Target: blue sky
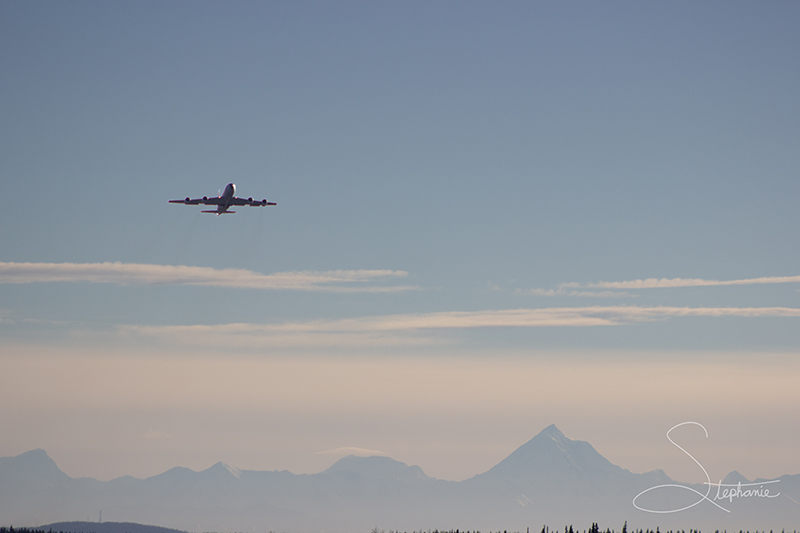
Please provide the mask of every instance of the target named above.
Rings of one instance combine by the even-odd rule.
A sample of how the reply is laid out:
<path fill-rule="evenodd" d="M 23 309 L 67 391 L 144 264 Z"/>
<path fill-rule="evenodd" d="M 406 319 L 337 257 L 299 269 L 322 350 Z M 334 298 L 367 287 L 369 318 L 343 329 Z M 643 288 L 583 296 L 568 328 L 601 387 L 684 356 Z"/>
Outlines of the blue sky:
<path fill-rule="evenodd" d="M 241 468 L 318 472 L 334 461 L 337 448 L 377 450 L 445 479 L 463 479 L 486 469 L 552 422 L 572 438 L 590 441 L 613 462 L 637 472 L 656 467 L 689 478 L 662 444 L 665 430 L 689 417 L 726 436 L 725 453 L 709 451 L 709 461 L 753 477 L 800 472 L 796 458 L 798 394 L 777 389 L 800 374 L 799 150 L 800 78 L 796 3 L 697 2 L 311 3 L 6 2 L 0 8 L 0 175 L 6 200 L 0 214 L 0 364 L 9 382 L 0 421 L 14 437 L 0 444 L 0 457 L 43 446 L 72 475 L 150 475 L 177 464 L 200 469 L 222 459 Z M 648 385 L 648 414 L 626 407 L 624 394 L 601 409 L 588 391 L 556 406 L 530 391 L 499 400 L 491 390 L 512 382 L 561 395 L 553 380 L 593 387 L 592 372 L 619 388 Z M 217 218 L 166 200 L 215 194 L 229 182 L 237 183 L 237 194 L 276 201 L 276 208 L 239 208 L 236 215 Z M 684 405 L 677 397 L 746 393 L 770 397 L 721 409 Z M 285 393 L 263 396 L 255 383 L 238 386 L 227 375 L 282 376 Z M 74 405 L 62 405 L 58 391 L 91 376 L 114 385 L 100 391 L 87 384 Z M 154 374 L 207 384 L 172 396 Z M 221 421 L 241 444 L 197 437 Z M 19 397 L 44 379 L 55 392 L 30 404 Z M 415 380 L 429 385 L 418 404 L 396 393 Z M 453 403 L 442 398 L 469 385 L 477 397 Z M 208 390 L 215 378 L 228 393 L 219 398 Z M 711 384 L 685 378 L 699 371 Z"/>

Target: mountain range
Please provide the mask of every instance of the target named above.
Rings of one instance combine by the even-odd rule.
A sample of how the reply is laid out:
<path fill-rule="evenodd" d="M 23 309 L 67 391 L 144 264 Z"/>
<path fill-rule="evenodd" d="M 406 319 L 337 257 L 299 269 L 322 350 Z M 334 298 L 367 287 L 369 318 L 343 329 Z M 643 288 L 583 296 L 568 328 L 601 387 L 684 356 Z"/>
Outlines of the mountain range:
<path fill-rule="evenodd" d="M 585 530 L 594 522 L 619 531 L 627 520 L 628 528 L 726 530 L 800 530 L 800 475 L 785 475 L 760 489 L 768 488 L 774 499 L 756 495 L 716 501 L 729 513 L 707 500 L 681 512 L 654 513 L 637 509 L 632 500 L 639 494 L 637 506 L 652 510 L 673 511 L 690 505 L 702 498 L 687 488 L 705 495 L 707 486 L 678 484 L 660 470 L 637 474 L 610 463 L 587 442 L 570 440 L 552 424 L 489 470 L 459 483 L 431 478 L 418 466 L 410 466 L 387 457 L 344 457 L 322 473 L 298 475 L 285 471 L 242 471 L 220 462 L 200 472 L 178 467 L 144 480 L 126 476 L 103 482 L 90 478 L 72 478 L 63 473 L 43 449 L 33 450 L 14 457 L 0 458 L 0 525 L 34 526 L 98 515 L 99 510 L 111 521 L 149 523 L 185 531 L 367 532 L 377 526 L 385 530 L 408 531 L 436 529 L 538 531 L 545 525 L 557 531 L 569 524 Z M 734 471 L 722 483 L 744 485 L 743 489 L 759 489 Z"/>

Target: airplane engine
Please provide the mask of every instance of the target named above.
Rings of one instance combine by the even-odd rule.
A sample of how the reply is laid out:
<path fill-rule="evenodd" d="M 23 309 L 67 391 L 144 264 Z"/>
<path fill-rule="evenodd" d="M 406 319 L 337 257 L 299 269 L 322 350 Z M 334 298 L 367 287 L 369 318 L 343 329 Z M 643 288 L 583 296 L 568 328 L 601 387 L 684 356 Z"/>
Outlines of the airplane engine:
<path fill-rule="evenodd" d="M 208 199 L 207 195 L 206 197 L 205 195 L 203 198 L 204 201 L 207 201 Z"/>
<path fill-rule="evenodd" d="M 189 203 L 191 199 L 189 198 L 191 197 L 186 197 L 185 200 L 186 203 Z"/>
<path fill-rule="evenodd" d="M 252 203 L 253 202 L 253 198 L 251 197 L 249 197 L 248 200 L 248 202 Z"/>
<path fill-rule="evenodd" d="M 267 200 L 265 199 L 263 199 L 261 203 L 262 205 L 266 206 L 267 204 Z"/>

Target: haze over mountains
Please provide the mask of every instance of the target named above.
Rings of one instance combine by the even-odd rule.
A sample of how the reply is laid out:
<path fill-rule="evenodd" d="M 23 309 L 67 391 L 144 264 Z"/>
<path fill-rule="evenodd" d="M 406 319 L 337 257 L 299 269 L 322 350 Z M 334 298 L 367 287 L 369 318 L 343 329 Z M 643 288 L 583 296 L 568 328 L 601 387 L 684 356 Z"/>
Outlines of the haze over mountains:
<path fill-rule="evenodd" d="M 20 526 L 33 526 L 94 516 L 101 510 L 108 521 L 148 523 L 188 531 L 310 531 L 343 532 L 368 531 L 374 527 L 408 531 L 425 529 L 538 530 L 545 524 L 557 530 L 570 523 L 586 529 L 592 522 L 619 530 L 626 520 L 629 526 L 711 530 L 796 530 L 800 523 L 800 475 L 786 475 L 768 486 L 774 498 L 753 497 L 718 501 L 729 513 L 704 500 L 687 511 L 657 514 L 637 510 L 631 502 L 641 491 L 663 484 L 677 485 L 660 470 L 637 475 L 609 462 L 588 443 L 566 438 L 553 424 L 488 471 L 458 483 L 429 477 L 417 466 L 410 466 L 386 457 L 344 457 L 320 474 L 296 475 L 286 471 L 242 471 L 220 462 L 199 473 L 180 466 L 144 480 L 126 476 L 105 482 L 89 478 L 72 478 L 63 473 L 44 450 L 35 450 L 13 457 L 0 458 L 0 524 Z M 647 492 L 636 503 L 654 511 L 680 509 L 700 499 L 694 492 L 672 486 Z M 749 482 L 733 471 L 723 483 Z M 701 485 L 691 487 L 704 495 L 707 488 Z"/>

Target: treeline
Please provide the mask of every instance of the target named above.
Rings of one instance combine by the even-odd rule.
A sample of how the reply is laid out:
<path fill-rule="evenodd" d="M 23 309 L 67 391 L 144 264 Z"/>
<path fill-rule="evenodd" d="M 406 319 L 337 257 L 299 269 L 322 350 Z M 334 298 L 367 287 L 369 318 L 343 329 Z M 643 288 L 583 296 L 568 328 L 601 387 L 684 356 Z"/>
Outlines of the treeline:
<path fill-rule="evenodd" d="M 673 530 L 661 531 L 658 527 L 654 530 L 650 529 L 628 529 L 626 521 L 620 533 L 701 533 L 700 529 L 680 530 Z M 600 529 L 597 523 L 593 523 L 591 527 L 587 530 L 576 529 L 571 525 L 564 527 L 563 533 L 617 533 L 614 529 L 608 528 L 605 530 Z M 426 530 L 413 531 L 412 533 L 482 533 L 478 530 L 471 531 L 467 530 L 452 529 L 447 530 L 430 529 Z M 731 533 L 778 533 L 771 530 L 755 530 L 751 532 L 748 530 L 731 531 Z M 540 533 L 560 533 L 560 530 L 555 529 L 551 530 L 548 526 L 543 526 Z M 518 531 L 510 532 L 506 530 L 497 530 L 497 532 L 489 531 L 486 533 L 523 533 Z M 379 530 L 375 528 L 370 533 L 387 533 L 384 530 Z M 783 529 L 780 533 L 799 533 L 795 530 L 790 532 Z M 389 530 L 388 533 L 407 533 L 409 532 L 405 532 Z M 714 533 L 727 533 L 727 529 L 721 532 L 718 528 Z M 524 533 L 531 533 L 529 529 Z M 0 533 L 4 533 L 1 529 Z"/>
<path fill-rule="evenodd" d="M 670 530 L 662 532 L 658 527 L 654 530 L 650 529 L 637 529 L 627 530 L 627 521 L 619 533 L 701 533 L 700 529 L 680 530 Z M 12 527 L 0 527 L 0 533 L 75 533 L 70 531 L 56 531 L 52 529 L 47 530 L 31 528 L 16 528 Z M 613 529 L 608 528 L 605 530 L 600 529 L 597 523 L 593 523 L 591 527 L 587 530 L 575 529 L 572 525 L 564 527 L 564 533 L 618 533 Z M 482 533 L 478 530 L 464 530 L 454 529 L 447 530 L 430 529 L 426 530 L 413 531 L 412 533 Z M 778 533 L 771 530 L 755 530 L 751 532 L 748 530 L 731 531 L 731 533 Z M 369 533 L 409 533 L 399 531 L 389 530 L 388 532 L 375 528 Z M 540 533 L 560 533 L 560 530 L 551 530 L 548 526 L 543 526 Z M 490 530 L 486 533 L 522 533 L 518 531 L 510 532 L 506 530 L 498 530 L 494 532 Z M 784 529 L 779 533 L 798 533 L 796 530 L 789 532 Z M 727 533 L 727 529 L 721 532 L 717 529 L 714 533 Z M 530 533 L 529 528 L 525 533 Z"/>
<path fill-rule="evenodd" d="M 71 533 L 73 532 L 59 531 L 55 531 L 51 529 L 47 530 L 31 528 L 14 528 L 12 525 L 8 528 L 4 527 L 0 527 L 0 533 Z"/>
<path fill-rule="evenodd" d="M 702 533 L 700 529 L 690 530 L 666 530 L 662 532 L 658 527 L 656 530 L 648 529 L 636 529 L 628 530 L 628 533 Z M 483 533 L 479 530 L 464 530 L 454 529 L 447 530 L 430 529 L 426 530 L 413 531 L 412 533 Z M 564 528 L 564 533 L 619 533 L 612 529 L 600 530 L 588 529 L 580 530 L 569 526 Z M 771 530 L 755 530 L 751 532 L 750 530 L 739 530 L 738 532 L 734 531 L 730 533 L 779 533 Z M 486 533 L 525 533 L 517 531 L 499 530 L 495 532 L 490 530 Z M 380 529 L 379 533 L 408 533 L 408 532 L 389 530 L 388 532 Z M 550 530 L 544 527 L 541 532 L 559 533 L 559 530 Z M 788 531 L 784 529 L 780 533 L 798 533 L 798 530 Z M 721 531 L 717 529 L 714 533 L 727 533 L 727 530 Z"/>

